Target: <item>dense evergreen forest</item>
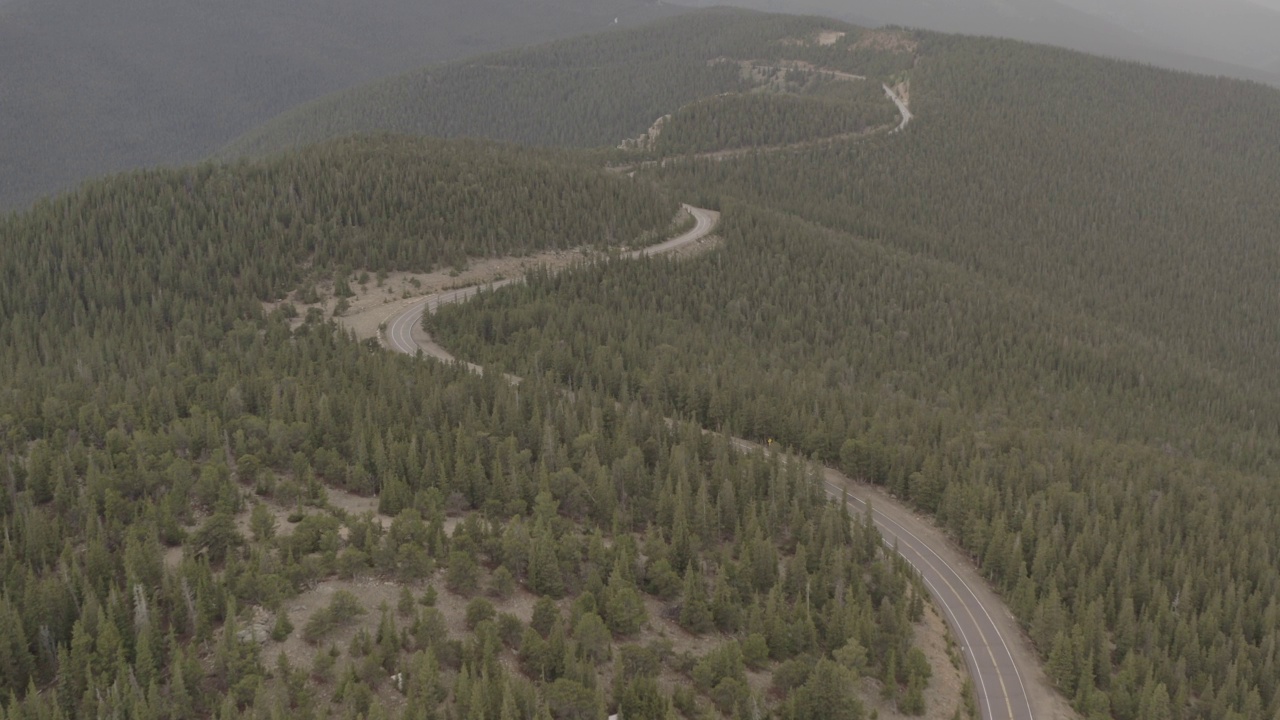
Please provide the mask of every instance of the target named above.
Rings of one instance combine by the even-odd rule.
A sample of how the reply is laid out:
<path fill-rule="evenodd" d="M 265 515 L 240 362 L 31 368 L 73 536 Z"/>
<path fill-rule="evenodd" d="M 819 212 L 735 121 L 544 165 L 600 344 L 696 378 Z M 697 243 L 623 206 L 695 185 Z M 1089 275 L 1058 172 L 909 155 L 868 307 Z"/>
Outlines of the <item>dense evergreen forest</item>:
<path fill-rule="evenodd" d="M 1059 688 L 1086 718 L 1225 720 L 1280 717 L 1280 378 L 1274 369 L 1280 277 L 1280 94 L 1257 85 L 1188 76 L 1016 43 L 902 31 L 872 32 L 819 20 L 711 10 L 674 22 L 425 70 L 293 114 L 232 148 L 249 155 L 360 130 L 486 135 L 538 145 L 614 147 L 671 114 L 651 153 L 670 157 L 773 144 L 782 150 L 635 166 L 635 178 L 603 173 L 597 164 L 625 150 L 580 154 L 485 143 L 378 136 L 332 141 L 258 161 L 128 174 L 0 220 L 0 344 L 1 698 L 3 718 L 248 716 L 590 718 L 621 709 L 626 717 L 865 717 L 853 681 L 871 679 L 902 713 L 919 713 L 932 667 L 911 638 L 924 606 L 922 589 L 866 522 L 823 500 L 811 463 L 737 453 L 702 427 L 769 439 L 889 489 L 929 513 L 969 552 L 1026 628 Z M 369 272 L 456 266 L 473 257 L 596 244 L 644 245 L 670 224 L 679 200 L 719 207 L 723 245 L 693 259 L 601 263 L 511 286 L 426 318 L 427 328 L 459 356 L 522 374 L 519 386 L 401 357 L 349 338 L 314 314 L 301 321 L 261 304 Z M 903 133 L 859 132 L 892 119 L 880 82 L 907 89 L 915 119 Z"/>
<path fill-rule="evenodd" d="M 670 156 L 740 149 L 791 145 L 814 140 L 846 136 L 893 124 L 897 118 L 896 109 L 876 83 L 859 82 L 852 92 L 832 92 L 823 98 L 788 94 L 760 93 L 724 95 L 695 102 L 680 109 L 665 121 L 653 147 L 657 155 Z"/>
<path fill-rule="evenodd" d="M 1005 596 L 1045 659 L 1050 677 L 1085 716 L 1121 718 L 1268 718 L 1280 713 L 1280 521 L 1280 378 L 1273 363 L 1280 318 L 1278 226 L 1280 94 L 1258 85 L 1183 75 L 1016 43 L 920 34 L 909 79 L 915 120 L 906 132 L 826 147 L 675 164 L 647 171 L 682 197 L 721 207 L 725 247 L 690 263 L 619 263 L 539 278 L 429 318 L 429 329 L 462 358 L 651 404 L 675 415 L 761 439 L 769 436 L 881 485 L 936 515 Z"/>
<path fill-rule="evenodd" d="M 358 343 L 315 315 L 293 324 L 284 305 L 267 315 L 261 303 L 325 278 L 348 283 L 356 269 L 432 268 L 463 257 L 595 243 L 643 244 L 671 223 L 677 205 L 646 182 L 619 178 L 564 156 L 484 143 L 379 137 L 333 142 L 265 162 L 129 173 L 0 221 L 2 391 L 0 395 L 0 718 L 552 718 L 749 716 L 762 710 L 785 719 L 863 718 L 856 680 L 870 677 L 903 712 L 920 714 L 932 666 L 912 639 L 926 602 L 920 582 L 866 521 L 828 499 L 807 463 L 738 452 L 695 425 L 670 423 L 654 409 L 533 379 L 517 387 Z"/>
<path fill-rule="evenodd" d="M 644 132 L 654 120 L 685 105 L 719 93 L 747 91 L 758 85 L 733 62 L 716 62 L 725 58 L 766 62 L 784 59 L 850 73 L 886 77 L 910 67 L 911 57 L 859 40 L 869 31 L 828 19 L 756 14 L 721 8 L 690 14 L 637 29 L 593 35 L 422 70 L 341 93 L 291 111 L 236 140 L 219 154 L 225 157 L 268 154 L 282 149 L 358 132 L 386 131 L 443 136 L 481 136 L 529 144 L 586 147 L 609 146 Z M 832 28 L 844 34 L 838 41 L 825 46 L 812 41 L 818 32 Z"/>
<path fill-rule="evenodd" d="M 72 327 L 104 334 L 106 322 L 152 321 L 158 326 L 173 326 L 185 315 L 184 303 L 202 304 L 200 312 L 239 317 L 258 299 L 277 299 L 307 283 L 347 269 L 422 270 L 480 255 L 511 254 L 582 244 L 642 244 L 670 222 L 679 204 L 643 184 L 620 181 L 563 156 L 486 143 L 388 137 L 330 142 L 264 163 L 138 172 L 95 184 L 7 219 L 5 251 L 24 261 L 4 263 L 0 308 L 22 350 L 46 357 Z M 5 354 L 16 373 L 33 355 Z"/>

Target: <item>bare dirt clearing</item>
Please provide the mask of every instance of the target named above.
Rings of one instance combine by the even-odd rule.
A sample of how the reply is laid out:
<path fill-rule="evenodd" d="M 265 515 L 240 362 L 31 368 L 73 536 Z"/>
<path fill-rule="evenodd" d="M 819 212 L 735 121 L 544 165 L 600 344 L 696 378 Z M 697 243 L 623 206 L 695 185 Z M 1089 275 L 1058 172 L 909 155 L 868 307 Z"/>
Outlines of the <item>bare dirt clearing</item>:
<path fill-rule="evenodd" d="M 915 53 L 918 48 L 918 42 L 910 37 L 907 33 L 895 31 L 877 30 L 868 30 L 861 35 L 856 43 L 850 46 L 850 50 L 866 49 L 899 53 Z"/>
<path fill-rule="evenodd" d="M 671 118 L 670 113 L 657 119 L 649 129 L 643 134 L 635 138 L 624 139 L 617 147 L 622 150 L 645 151 L 653 149 L 665 123 Z"/>
<path fill-rule="evenodd" d="M 847 35 L 842 31 L 820 31 L 816 38 L 816 43 L 821 46 L 827 46 L 832 45 Z"/>
<path fill-rule="evenodd" d="M 843 31 L 822 30 L 803 38 L 786 38 L 780 42 L 785 45 L 802 46 L 808 45 L 827 46 L 833 45 L 840 40 L 846 37 L 847 33 Z"/>
<path fill-rule="evenodd" d="M 368 514 L 372 514 L 377 522 L 385 529 L 390 527 L 391 518 L 384 515 L 378 515 L 378 509 L 379 501 L 377 497 L 364 497 L 342 490 L 330 487 L 326 489 L 328 506 L 345 512 L 350 518 Z"/>
<path fill-rule="evenodd" d="M 786 59 L 779 59 L 771 63 L 755 60 L 742 60 L 725 57 L 719 57 L 708 61 L 707 65 L 735 64 L 739 66 L 742 79 L 759 85 L 782 84 L 787 71 L 814 73 L 828 78 L 852 81 L 862 81 L 867 77 L 825 67 L 820 67 L 806 61 Z"/>
<path fill-rule="evenodd" d="M 485 597 L 498 613 L 508 613 L 529 624 L 537 597 L 520 587 L 505 600 L 484 595 L 464 596 L 445 590 L 443 570 L 438 570 L 425 580 L 416 582 L 403 582 L 380 577 L 373 573 L 348 579 L 331 578 L 320 582 L 285 603 L 283 608 L 295 630 L 280 643 L 268 638 L 277 616 L 259 608 L 243 633 L 260 641 L 264 658 L 274 658 L 283 652 L 294 668 L 311 668 L 318 654 L 336 646 L 339 652 L 333 675 L 341 678 L 344 667 L 353 662 L 348 650 L 353 638 L 362 631 L 376 635 L 384 607 L 399 627 L 404 628 L 413 622 L 398 611 L 401 592 L 407 588 L 415 599 L 415 612 L 423 609 L 420 602 L 429 585 L 438 591 L 433 607 L 439 612 L 450 639 L 461 640 L 471 635 L 466 626 L 466 607 L 476 597 Z M 327 608 L 339 591 L 352 594 L 365 612 L 353 620 L 327 633 L 314 645 L 303 639 L 302 629 L 317 612 Z M 405 701 L 387 682 L 379 690 L 379 698 L 397 708 Z M 507 649 L 502 656 L 503 663 L 513 670 L 516 665 L 514 654 Z M 490 573 L 482 570 L 479 586 L 489 586 Z"/>
<path fill-rule="evenodd" d="M 516 257 L 469 259 L 464 269 L 442 269 L 424 273 L 390 272 L 379 282 L 370 272 L 356 271 L 355 276 L 367 275 L 370 281 L 360 284 L 349 282 L 353 295 L 347 298 L 348 309 L 335 319 L 342 327 L 352 332 L 361 340 L 376 337 L 379 326 L 401 310 L 401 301 L 420 297 L 456 287 L 483 284 L 508 277 L 520 276 L 537 267 L 558 269 L 599 256 L 599 252 L 586 248 L 571 250 L 558 250 Z M 325 318 L 330 318 L 341 299 L 335 296 L 332 280 L 315 285 L 321 301 L 309 304 L 299 302 L 294 292 L 287 300 L 262 304 L 267 313 L 290 301 L 300 314 L 293 324 L 299 325 L 309 310 L 316 307 Z"/>
<path fill-rule="evenodd" d="M 953 717 L 957 709 L 962 707 L 962 690 L 965 676 L 952 660 L 948 648 L 951 641 L 948 630 L 933 603 L 927 603 L 923 620 L 915 625 L 915 645 L 923 651 L 933 671 L 924 692 L 926 710 L 923 716 L 909 716 L 899 712 L 892 701 L 883 700 L 880 694 L 881 684 L 873 679 L 865 679 L 860 683 L 866 708 L 877 713 L 882 720 L 907 720 L 911 717 L 922 717 L 928 720 L 947 720 Z"/>

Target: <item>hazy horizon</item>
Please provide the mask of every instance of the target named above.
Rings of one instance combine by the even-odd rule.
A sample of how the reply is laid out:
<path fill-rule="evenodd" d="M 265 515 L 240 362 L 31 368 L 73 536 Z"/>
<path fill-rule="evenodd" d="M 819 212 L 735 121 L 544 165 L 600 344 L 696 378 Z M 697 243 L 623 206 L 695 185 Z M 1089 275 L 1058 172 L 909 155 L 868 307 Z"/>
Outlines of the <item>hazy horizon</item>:
<path fill-rule="evenodd" d="M 1132 59 L 1181 70 L 1242 77 L 1280 86 L 1280 0 L 727 0 L 736 5 L 769 11 L 821 14 L 873 25 L 898 24 L 945 32 L 1001 36 L 1033 42 L 1058 45 L 1095 54 Z M 676 0 L 692 6 L 713 5 L 722 0 Z"/>

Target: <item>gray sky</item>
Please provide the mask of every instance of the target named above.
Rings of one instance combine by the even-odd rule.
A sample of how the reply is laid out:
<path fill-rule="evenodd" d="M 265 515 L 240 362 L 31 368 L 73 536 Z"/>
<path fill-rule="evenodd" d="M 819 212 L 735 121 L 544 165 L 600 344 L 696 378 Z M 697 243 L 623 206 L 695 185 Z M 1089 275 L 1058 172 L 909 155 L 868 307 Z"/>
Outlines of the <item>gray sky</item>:
<path fill-rule="evenodd" d="M 675 0 L 689 4 L 705 5 L 721 2 L 783 12 L 794 11 L 830 14 L 872 24 L 895 23 L 950 32 L 999 35 L 1035 42 L 1045 42 L 1103 55 L 1133 59 L 1182 70 L 1244 77 L 1280 86 L 1280 0 Z"/>

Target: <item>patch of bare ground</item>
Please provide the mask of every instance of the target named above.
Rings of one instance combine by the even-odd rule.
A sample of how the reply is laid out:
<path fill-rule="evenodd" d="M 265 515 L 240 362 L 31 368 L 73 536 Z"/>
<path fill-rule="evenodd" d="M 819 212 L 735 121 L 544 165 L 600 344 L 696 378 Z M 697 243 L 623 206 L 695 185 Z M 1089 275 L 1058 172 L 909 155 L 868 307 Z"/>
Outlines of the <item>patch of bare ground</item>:
<path fill-rule="evenodd" d="M 910 83 L 909 79 L 904 79 L 892 87 L 895 94 L 902 100 L 903 104 L 909 107 L 910 105 Z"/>
<path fill-rule="evenodd" d="M 348 308 L 335 319 L 341 327 L 355 334 L 358 340 L 377 338 L 380 326 L 403 309 L 405 303 L 446 290 L 484 284 L 507 278 L 522 276 L 536 268 L 542 267 L 554 272 L 576 264 L 596 260 L 606 256 L 601 251 L 587 246 L 573 249 L 548 251 L 526 255 L 469 259 L 463 268 L 444 268 L 425 273 L 393 272 L 377 277 L 372 272 L 356 270 L 352 276 L 366 282 L 349 281 L 348 285 L 353 294 L 345 299 Z M 324 318 L 332 317 L 335 309 L 343 299 L 334 295 L 334 283 L 330 280 L 315 284 L 318 302 L 308 304 L 300 302 L 295 291 L 283 300 L 263 303 L 264 312 L 270 312 L 287 303 L 292 303 L 299 316 L 292 321 L 295 328 L 301 324 L 309 311 L 317 309 Z M 688 219 L 688 212 L 681 209 L 673 222 L 672 228 L 678 227 Z"/>
<path fill-rule="evenodd" d="M 625 139 L 619 144 L 618 148 L 622 150 L 645 151 L 652 149 L 661 133 L 664 125 L 671 118 L 670 114 L 658 118 L 648 130 L 638 137 Z"/>
<path fill-rule="evenodd" d="M 163 563 L 166 570 L 172 571 L 180 565 L 184 555 L 184 547 L 180 546 L 168 547 L 163 551 Z"/>
<path fill-rule="evenodd" d="M 785 45 L 808 45 L 829 46 L 834 44 L 845 37 L 846 33 L 842 31 L 825 30 L 821 30 L 805 38 L 787 38 L 780 41 Z"/>
<path fill-rule="evenodd" d="M 499 279 L 521 275 L 536 267 L 543 266 L 553 269 L 559 269 L 591 257 L 595 252 L 587 248 L 571 250 L 557 250 L 517 257 L 481 258 L 468 260 L 463 269 L 442 269 L 424 273 L 395 272 L 385 274 L 383 279 L 373 279 L 373 273 L 356 272 L 355 276 L 368 275 L 370 281 L 360 284 L 348 283 L 354 294 L 346 299 L 348 307 L 344 313 L 334 319 L 344 328 L 352 332 L 361 340 L 376 337 L 379 326 L 401 309 L 402 301 L 457 287 L 487 283 Z M 264 310 L 270 312 L 286 302 L 292 303 L 300 316 L 293 321 L 295 327 L 301 324 L 308 311 L 317 307 L 325 319 L 332 316 L 341 299 L 334 295 L 334 287 L 331 280 L 315 284 L 319 302 L 307 304 L 299 301 L 294 293 L 282 301 L 263 303 Z"/>
<path fill-rule="evenodd" d="M 784 84 L 785 78 L 784 68 L 778 65 L 762 64 L 752 60 L 741 60 L 725 57 L 718 57 L 706 62 L 710 66 L 730 64 L 739 66 L 739 78 L 758 88 L 774 85 L 780 86 Z"/>
<path fill-rule="evenodd" d="M 245 539 L 251 539 L 250 516 L 256 504 L 264 504 L 276 520 L 277 533 L 287 530 L 291 525 L 287 519 L 291 513 L 300 508 L 293 505 L 286 507 L 282 504 L 250 496 L 243 504 L 243 508 L 234 518 L 235 528 Z M 185 545 L 179 545 L 163 549 L 162 560 L 165 567 L 170 570 L 176 569 L 181 563 L 185 555 Z M 198 511 L 190 524 L 183 526 L 188 533 L 198 530 L 207 518 L 207 514 Z"/>
<path fill-rule="evenodd" d="M 320 582 L 282 605 L 295 630 L 280 643 L 266 637 L 262 645 L 263 662 L 272 663 L 282 651 L 294 668 L 311 669 L 318 653 L 327 652 L 332 644 L 341 651 L 334 668 L 334 677 L 341 677 L 342 670 L 352 661 L 347 650 L 352 639 L 360 629 L 375 635 L 381 616 L 380 608 L 384 604 L 394 613 L 403 584 L 370 578 L 356 578 L 349 580 L 330 579 Z M 316 612 L 327 607 L 337 592 L 344 590 L 353 594 L 366 612 L 348 624 L 334 630 L 313 646 L 302 639 L 302 629 Z M 419 597 L 426 585 L 408 585 Z M 268 629 L 275 620 L 274 616 L 264 620 Z M 403 626 L 404 619 L 397 616 L 396 621 Z"/>
<path fill-rule="evenodd" d="M 375 521 L 379 523 L 384 530 L 390 527 L 392 518 L 378 514 L 379 499 L 375 497 L 365 497 L 339 489 L 330 487 L 325 489 L 328 505 L 332 508 L 344 512 L 348 517 L 352 518 L 372 513 Z"/>
<path fill-rule="evenodd" d="M 817 66 L 804 60 L 782 59 L 769 62 L 754 60 L 740 60 L 727 57 L 719 57 L 708 61 L 707 65 L 735 64 L 739 66 L 742 79 L 761 85 L 784 82 L 786 71 L 791 70 L 816 74 L 832 79 L 855 81 L 865 81 L 866 77 L 830 68 Z"/>
<path fill-rule="evenodd" d="M 899 31 L 877 30 L 866 30 L 857 41 L 850 46 L 850 50 L 865 49 L 898 53 L 914 53 L 918 48 L 918 42 L 907 33 Z"/>
<path fill-rule="evenodd" d="M 495 598 L 481 593 L 469 596 L 455 594 L 445 589 L 443 571 L 439 571 L 433 578 L 433 583 L 439 591 L 435 607 L 440 611 L 451 638 L 460 639 L 470 634 L 465 622 L 465 613 L 467 605 L 477 597 L 483 597 L 491 602 L 498 613 L 509 613 L 517 617 L 527 625 L 532 618 L 532 613 L 537 597 L 520 586 L 506 599 Z M 481 571 L 479 586 L 483 589 L 489 585 L 490 577 L 489 572 Z"/>
<path fill-rule="evenodd" d="M 783 59 L 778 61 L 776 67 L 785 70 L 794 70 L 813 73 L 829 78 L 850 81 L 861 81 L 866 79 L 864 76 L 824 67 L 820 67 L 804 61 Z M 756 66 L 770 68 L 775 66 Z"/>
<path fill-rule="evenodd" d="M 915 627 L 915 645 L 923 651 L 931 666 L 932 673 L 925 691 L 926 712 L 920 716 L 909 716 L 899 712 L 893 701 L 881 698 L 882 683 L 872 678 L 863 678 L 857 689 L 865 708 L 884 720 L 910 720 L 917 717 L 926 720 L 950 720 L 962 705 L 962 690 L 965 677 L 958 655 L 951 650 L 953 643 L 946 625 L 932 602 L 926 604 L 924 617 Z M 673 653 L 677 656 L 687 653 L 695 657 L 702 657 L 719 645 L 734 638 L 721 633 L 708 633 L 701 636 L 690 634 L 668 617 L 668 603 L 648 595 L 642 595 L 649 619 L 638 635 L 629 642 L 646 645 L 655 641 L 669 643 Z M 747 680 L 753 691 L 765 695 L 769 692 L 776 663 L 771 663 L 766 668 L 748 671 Z M 688 684 L 688 679 L 666 667 L 659 679 L 666 689 Z"/>
<path fill-rule="evenodd" d="M 709 633 L 699 636 L 691 634 L 666 617 L 668 603 L 647 594 L 641 594 L 649 619 L 637 635 L 625 644 L 649 645 L 653 643 L 668 643 L 672 654 L 678 657 L 685 653 L 700 658 L 717 646 L 734 638 L 720 633 Z M 665 662 L 657 679 L 664 692 L 669 693 L 675 688 L 688 686 L 691 682 L 688 677 L 671 668 Z M 768 672 L 748 672 L 748 679 L 754 689 L 762 692 L 768 689 L 770 676 Z M 710 706 L 703 697 L 703 705 Z"/>
<path fill-rule="evenodd" d="M 842 31 L 830 31 L 828 30 L 819 32 L 816 37 L 816 43 L 821 46 L 827 46 L 832 45 L 847 35 Z"/>
<path fill-rule="evenodd" d="M 717 633 L 710 633 L 700 636 L 693 635 L 681 628 L 678 623 L 666 617 L 668 603 L 647 594 L 641 594 L 648 616 L 648 621 L 637 637 L 640 644 L 646 644 L 655 640 L 670 641 L 672 651 L 677 655 L 687 652 L 695 656 L 700 657 L 730 637 Z"/>
<path fill-rule="evenodd" d="M 687 258 L 696 256 L 716 248 L 723 244 L 723 238 L 718 235 L 709 235 L 694 242 L 665 254 L 666 257 L 677 258 Z"/>
<path fill-rule="evenodd" d="M 863 678 L 860 685 L 863 704 L 869 711 L 874 710 L 882 720 L 909 720 L 913 718 L 923 718 L 927 720 L 949 720 L 963 707 L 962 692 L 965 674 L 960 670 L 959 655 L 951 653 L 952 641 L 945 623 L 932 603 L 927 603 L 923 620 L 915 625 L 915 645 L 923 651 L 932 669 L 932 674 L 925 689 L 925 713 L 921 716 L 909 716 L 899 712 L 892 700 L 886 700 L 881 697 L 882 684 L 873 678 Z"/>
<path fill-rule="evenodd" d="M 375 635 L 385 606 L 401 627 L 409 621 L 398 614 L 397 607 L 403 587 L 420 599 L 429 584 L 437 589 L 435 604 L 451 640 L 469 637 L 465 619 L 467 605 L 478 595 L 459 595 L 445 589 L 445 570 L 438 570 L 424 581 L 405 583 L 370 574 L 347 579 L 332 577 L 319 582 L 282 605 L 295 630 L 280 643 L 269 638 L 277 615 L 257 606 L 241 622 L 240 637 L 260 643 L 264 661 L 271 665 L 282 652 L 294 668 L 311 669 L 318 655 L 336 647 L 339 652 L 332 673 L 339 678 L 353 661 L 348 652 L 353 638 L 362 630 Z M 949 719 L 961 703 L 962 673 L 949 651 L 950 641 L 945 625 L 932 605 L 926 605 L 926 616 L 915 628 L 915 644 L 923 650 L 933 670 L 926 692 L 926 720 Z M 670 603 L 642 594 L 649 620 L 637 635 L 615 645 L 660 643 L 667 645 L 676 657 L 686 654 L 699 658 L 733 637 L 715 632 L 699 636 L 686 632 L 671 616 Z M 351 593 L 366 612 L 353 621 L 330 632 L 314 645 L 303 640 L 302 630 L 317 611 L 327 608 L 340 590 Z M 510 613 L 526 624 L 531 621 L 537 597 L 519 585 L 507 599 L 485 596 L 499 613 Z M 891 703 L 880 698 L 880 683 L 865 678 L 858 687 L 864 706 L 886 720 L 908 720 Z M 376 500 L 328 488 L 329 509 L 342 509 L 354 517 L 376 511 Z M 378 700 L 387 709 L 399 709 L 406 701 L 388 678 L 374 689 Z M 747 672 L 748 683 L 759 694 L 768 695 L 776 663 L 767 667 Z M 667 691 L 689 683 L 686 676 L 666 666 L 658 680 Z M 334 683 L 309 685 L 322 705 L 331 700 Z M 505 650 L 500 660 L 509 670 L 519 671 L 515 653 Z M 451 536 L 463 517 L 451 516 L 446 521 L 446 532 Z M 482 590 L 490 585 L 490 572 L 481 569 L 478 585 Z M 567 598 L 558 603 L 562 613 L 566 613 L 573 601 Z M 267 503 L 274 513 L 288 513 Z M 282 520 L 282 531 L 290 526 Z"/>
<path fill-rule="evenodd" d="M 240 633 L 246 638 L 252 637 L 260 642 L 264 661 L 271 663 L 282 651 L 294 668 L 310 669 L 318 654 L 336 645 L 340 653 L 334 668 L 334 677 L 340 677 L 344 667 L 352 662 L 347 649 L 360 629 L 375 635 L 384 605 L 401 628 L 411 621 L 398 614 L 397 605 L 403 588 L 408 588 L 415 598 L 421 598 L 429 584 L 437 589 L 434 608 L 439 611 L 449 637 L 460 640 L 470 635 L 465 622 L 466 607 L 476 596 L 455 595 L 444 587 L 444 570 L 439 570 L 427 579 L 419 582 L 400 582 L 370 575 L 348 579 L 331 578 L 320 582 L 288 601 L 283 606 L 295 630 L 281 642 L 270 640 L 269 633 L 276 620 L 275 614 L 255 607 L 253 617 Z M 334 630 L 314 645 L 302 639 L 302 629 L 316 612 L 327 607 L 339 591 L 351 592 L 366 612 L 352 622 Z M 510 613 L 526 624 L 531 620 L 536 597 L 520 586 L 506 599 L 485 596 L 499 613 Z M 388 681 L 378 694 L 393 702 L 403 703 L 403 697 L 391 689 Z M 515 668 L 515 656 L 506 651 L 503 660 L 511 669 Z M 489 586 L 489 574 L 481 572 L 480 588 Z"/>
<path fill-rule="evenodd" d="M 286 507 L 276 502 L 259 499 L 257 501 L 251 500 L 244 504 L 244 509 L 235 516 L 235 524 L 238 531 L 246 538 L 251 538 L 250 518 L 255 504 L 264 504 L 275 519 L 277 533 L 287 534 L 288 529 L 291 525 L 288 520 L 289 516 L 300 509 L 295 506 Z"/>
<path fill-rule="evenodd" d="M 893 130 L 896 124 L 888 124 L 868 128 L 858 131 L 782 145 L 760 146 L 729 149 L 666 157 L 659 160 L 648 160 L 627 165 L 622 165 L 609 168 L 612 172 L 634 175 L 636 171 L 668 166 L 676 162 L 696 160 L 707 160 L 724 161 L 756 154 L 765 154 L 789 151 L 812 147 L 819 147 L 849 141 L 855 141 Z M 721 239 L 717 236 L 709 236 L 701 241 L 670 255 L 674 257 L 681 257 L 717 246 Z"/>

